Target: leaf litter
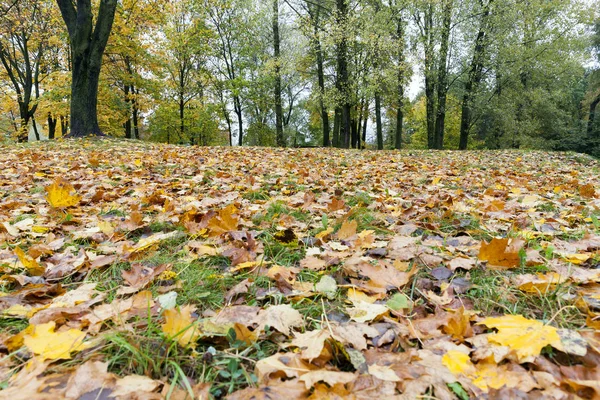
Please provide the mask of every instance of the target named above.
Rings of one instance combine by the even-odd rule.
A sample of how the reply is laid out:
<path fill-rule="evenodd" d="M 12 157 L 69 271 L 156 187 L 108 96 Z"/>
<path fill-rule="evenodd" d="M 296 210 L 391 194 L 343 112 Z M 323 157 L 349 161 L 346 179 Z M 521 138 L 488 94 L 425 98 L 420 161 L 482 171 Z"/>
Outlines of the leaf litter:
<path fill-rule="evenodd" d="M 38 398 L 289 398 L 449 398 L 484 397 L 595 398 L 600 396 L 600 183 L 598 162 L 573 154 L 533 152 L 371 152 L 363 151 L 181 147 L 108 140 L 86 140 L 3 147 L 0 163 L 0 338 L 2 395 Z"/>

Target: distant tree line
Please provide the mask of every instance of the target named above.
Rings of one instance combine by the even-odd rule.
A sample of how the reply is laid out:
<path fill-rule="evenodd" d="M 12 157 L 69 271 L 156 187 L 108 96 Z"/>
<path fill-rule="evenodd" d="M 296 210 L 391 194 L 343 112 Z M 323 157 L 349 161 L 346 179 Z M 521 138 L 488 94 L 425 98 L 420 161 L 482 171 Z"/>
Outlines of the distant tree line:
<path fill-rule="evenodd" d="M 600 157 L 600 120 L 597 111 L 600 100 L 600 11 L 582 0 L 98 0 L 9 0 L 0 4 L 0 131 L 7 140 L 26 141 L 28 136 L 79 136 L 104 134 L 155 141 L 204 145 L 331 146 L 346 148 L 428 148 L 432 149 L 505 148 L 532 148 L 583 151 Z"/>

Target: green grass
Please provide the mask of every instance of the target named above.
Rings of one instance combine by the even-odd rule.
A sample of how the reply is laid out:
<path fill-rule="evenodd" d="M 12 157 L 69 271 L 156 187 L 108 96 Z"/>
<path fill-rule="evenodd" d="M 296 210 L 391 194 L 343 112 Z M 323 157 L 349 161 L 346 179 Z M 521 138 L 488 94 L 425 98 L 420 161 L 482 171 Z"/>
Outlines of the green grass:
<path fill-rule="evenodd" d="M 522 315 L 527 318 L 541 320 L 547 322 L 551 321 L 557 326 L 562 328 L 579 329 L 585 326 L 586 316 L 575 306 L 576 298 L 569 300 L 574 289 L 568 284 L 560 284 L 546 293 L 526 293 L 514 286 L 509 280 L 510 274 L 505 271 L 498 271 L 475 269 L 470 271 L 470 280 L 473 286 L 464 296 L 473 302 L 474 308 L 484 315 L 509 314 Z M 545 272 L 543 268 L 529 268 L 518 272 L 527 273 Z"/>

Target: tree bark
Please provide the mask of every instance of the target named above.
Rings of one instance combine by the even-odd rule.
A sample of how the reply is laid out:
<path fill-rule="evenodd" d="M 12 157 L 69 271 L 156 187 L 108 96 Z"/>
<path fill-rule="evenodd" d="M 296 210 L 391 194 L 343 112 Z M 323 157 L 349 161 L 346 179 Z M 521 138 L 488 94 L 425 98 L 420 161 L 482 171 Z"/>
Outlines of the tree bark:
<path fill-rule="evenodd" d="M 323 137 L 323 146 L 327 147 L 331 146 L 330 129 L 329 115 L 325 106 L 324 98 L 325 92 L 324 60 L 322 48 L 319 36 L 319 25 L 321 7 L 317 6 L 314 16 L 312 16 L 313 26 L 313 33 L 312 42 L 317 64 L 317 74 L 319 89 L 319 105 L 322 123 Z"/>
<path fill-rule="evenodd" d="M 239 96 L 234 95 L 233 100 L 234 98 L 234 110 L 236 114 L 238 121 L 238 145 L 241 146 L 243 145 L 243 120 L 241 102 Z"/>
<path fill-rule="evenodd" d="M 403 119 L 404 115 L 403 111 L 404 93 L 404 25 L 400 14 L 397 18 L 397 26 L 396 39 L 398 43 L 398 62 L 397 85 L 397 103 L 398 101 L 397 109 L 395 133 L 394 148 L 398 150 L 402 148 Z"/>
<path fill-rule="evenodd" d="M 364 121 L 362 129 L 362 142 L 363 148 L 366 148 L 367 135 L 367 131 L 369 116 L 369 102 L 370 101 L 366 100 L 365 105 L 365 110 Z"/>
<path fill-rule="evenodd" d="M 97 111 L 97 102 L 99 79 L 103 55 L 113 24 L 117 4 L 117 0 L 101 0 L 95 26 L 93 26 L 93 16 L 91 0 L 77 0 L 76 7 L 72 0 L 57 0 L 63 19 L 67 27 L 70 41 L 72 56 L 71 114 L 71 130 L 69 137 L 81 137 L 89 135 L 104 136 L 98 124 Z"/>
<path fill-rule="evenodd" d="M 429 4 L 424 16 L 425 56 L 425 84 L 426 106 L 427 138 L 428 148 L 435 148 L 435 86 L 434 63 L 434 43 L 433 20 L 433 5 Z"/>
<path fill-rule="evenodd" d="M 125 103 L 128 105 L 127 110 L 127 119 L 123 125 L 125 132 L 125 138 L 127 139 L 131 139 L 131 110 L 130 112 L 131 106 L 131 99 L 129 95 L 130 91 L 130 86 L 127 84 L 125 84 L 124 89 Z"/>
<path fill-rule="evenodd" d="M 280 55 L 281 57 L 280 48 L 279 17 L 279 0 L 273 0 L 273 13 L 272 18 L 273 36 L 275 71 L 275 84 L 274 90 L 275 104 L 276 126 L 276 142 L 279 147 L 285 147 L 285 142 L 283 128 L 282 90 L 282 81 L 281 74 Z"/>
<path fill-rule="evenodd" d="M 358 148 L 359 137 L 358 122 L 356 118 L 352 118 L 354 119 L 351 119 L 351 147 L 355 149 Z M 355 113 L 358 114 L 358 112 Z"/>
<path fill-rule="evenodd" d="M 589 110 L 589 115 L 587 129 L 587 133 L 589 138 L 591 138 L 593 134 L 594 128 L 595 118 L 595 114 L 597 106 L 600 102 L 600 95 L 599 95 L 591 102 Z"/>
<path fill-rule="evenodd" d="M 55 135 L 57 123 L 57 119 L 53 117 L 51 113 L 49 111 L 47 119 L 48 123 L 48 137 L 50 140 L 55 139 Z"/>
<path fill-rule="evenodd" d="M 376 130 L 377 150 L 383 150 L 384 143 L 383 138 L 382 120 L 381 113 L 381 96 L 378 91 L 375 95 L 375 104 L 376 126 Z"/>
<path fill-rule="evenodd" d="M 336 107 L 334 117 L 333 139 L 333 147 L 341 147 L 340 140 L 340 136 L 341 114 L 341 109 L 338 107 Z"/>
<path fill-rule="evenodd" d="M 437 88 L 437 100 L 435 128 L 435 148 L 441 150 L 444 146 L 444 142 L 446 107 L 446 101 L 448 88 L 447 67 L 449 40 L 451 24 L 453 0 L 445 0 L 443 10 L 443 24 L 441 37 L 439 63 L 438 67 Z"/>
<path fill-rule="evenodd" d="M 350 144 L 351 126 L 351 109 L 349 87 L 347 40 L 344 33 L 338 44 L 337 51 L 337 80 L 336 85 L 339 93 L 342 97 L 340 130 L 341 144 L 344 148 L 349 148 Z M 337 13 L 336 22 L 341 26 L 345 25 L 347 21 L 348 9 L 346 0 L 337 0 Z"/>
<path fill-rule="evenodd" d="M 134 133 L 134 137 L 139 140 L 140 138 L 139 128 L 138 117 L 139 112 L 137 104 L 137 96 L 139 93 L 139 89 L 137 92 L 132 84 L 131 88 L 131 92 L 134 93 L 134 97 L 132 99 L 132 114 Z"/>
<path fill-rule="evenodd" d="M 487 23 L 490 11 L 490 5 L 493 0 L 490 0 L 484 8 L 479 30 L 476 38 L 473 56 L 470 67 L 468 78 L 465 85 L 461 108 L 461 120 L 460 131 L 459 150 L 467 150 L 469 133 L 472 119 L 472 108 L 475 92 L 482 78 L 483 66 L 486 43 L 486 39 Z"/>

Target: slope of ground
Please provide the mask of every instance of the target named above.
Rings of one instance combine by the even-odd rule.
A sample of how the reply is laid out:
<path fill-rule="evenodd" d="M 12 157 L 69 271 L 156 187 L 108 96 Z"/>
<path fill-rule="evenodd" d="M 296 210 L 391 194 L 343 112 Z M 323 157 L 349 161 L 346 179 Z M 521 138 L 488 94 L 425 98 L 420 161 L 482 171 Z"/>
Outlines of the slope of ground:
<path fill-rule="evenodd" d="M 0 148 L 0 352 L 0 398 L 223 398 L 239 399 L 286 398 L 449 398 L 534 396 L 553 399 L 600 396 L 600 183 L 598 162 L 580 155 L 537 152 L 378 152 L 313 149 L 196 148 L 105 140 L 60 142 Z"/>

